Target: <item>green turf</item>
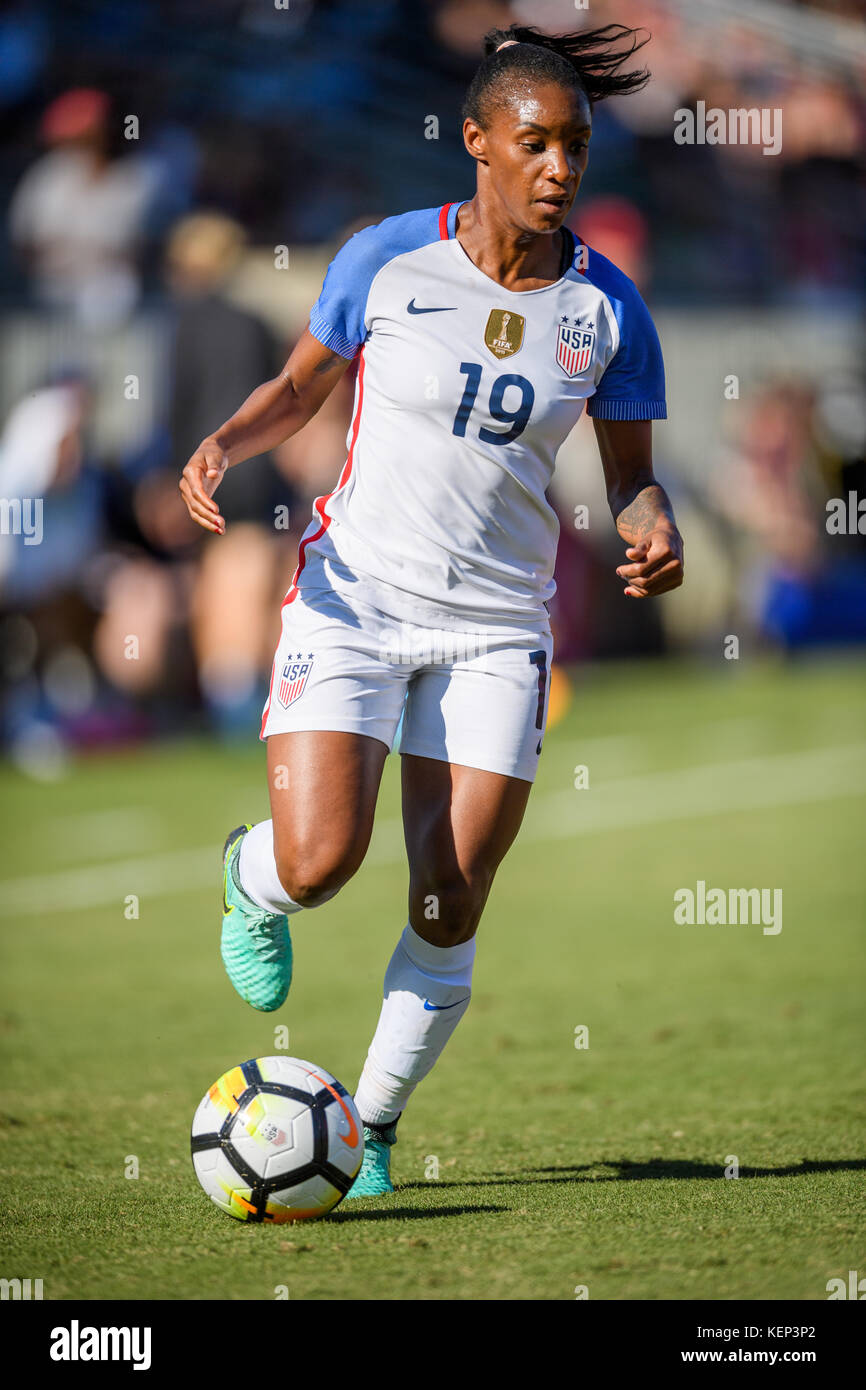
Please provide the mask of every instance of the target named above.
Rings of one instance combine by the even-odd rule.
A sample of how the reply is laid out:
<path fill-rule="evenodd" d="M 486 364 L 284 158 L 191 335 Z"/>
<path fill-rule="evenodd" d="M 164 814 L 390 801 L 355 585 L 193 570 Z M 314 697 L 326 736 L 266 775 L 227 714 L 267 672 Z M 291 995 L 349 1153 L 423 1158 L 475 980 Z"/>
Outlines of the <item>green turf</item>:
<path fill-rule="evenodd" d="M 524 830 L 500 872 L 481 928 L 473 1004 L 440 1064 L 411 1102 L 393 1158 L 398 1191 L 295 1227 L 249 1227 L 223 1216 L 198 1189 L 187 1153 L 189 1119 L 204 1090 L 230 1064 L 275 1051 L 275 1026 L 290 1026 L 290 1053 L 317 1061 L 353 1088 L 379 1008 L 381 974 L 405 919 L 406 868 L 399 858 L 398 759 L 388 760 L 372 857 L 337 898 L 295 924 L 295 986 L 279 1015 L 256 1015 L 232 993 L 219 960 L 220 845 L 228 828 L 265 813 L 262 747 L 253 736 L 241 751 L 187 743 L 82 760 L 67 778 L 45 785 L 2 773 L 2 1172 L 2 1277 L 43 1278 L 45 1298 L 270 1298 L 284 1285 L 292 1298 L 572 1299 L 581 1284 L 593 1299 L 824 1299 L 827 1279 L 866 1268 L 863 1210 L 863 904 L 864 666 L 839 662 L 807 666 L 625 666 L 579 674 L 570 711 L 548 738 Z M 675 925 L 672 894 L 701 878 L 711 886 L 782 888 L 784 929 Z M 574 767 L 588 765 L 590 789 L 573 789 Z M 139 919 L 124 917 L 124 897 L 140 894 Z M 730 1154 L 741 1164 L 737 1181 L 722 1176 Z M 589 1049 L 574 1047 L 577 1026 L 589 1028 Z M 138 1157 L 140 1177 L 124 1177 L 127 1155 Z"/>

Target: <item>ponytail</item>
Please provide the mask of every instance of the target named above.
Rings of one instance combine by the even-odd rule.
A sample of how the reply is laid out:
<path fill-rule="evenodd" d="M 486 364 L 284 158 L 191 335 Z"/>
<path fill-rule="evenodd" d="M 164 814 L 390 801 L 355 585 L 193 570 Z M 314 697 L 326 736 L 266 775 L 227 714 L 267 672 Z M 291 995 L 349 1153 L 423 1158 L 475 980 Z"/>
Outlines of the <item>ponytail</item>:
<path fill-rule="evenodd" d="M 464 115 L 484 126 L 495 104 L 492 98 L 502 79 L 520 74 L 531 78 L 572 84 L 581 88 L 591 106 L 612 96 L 626 94 L 639 90 L 648 82 L 650 75 L 646 67 L 622 71 L 623 65 L 650 40 L 650 34 L 612 23 L 599 28 L 557 35 L 546 34 L 533 26 L 514 24 L 505 29 L 493 29 L 485 35 L 483 42 L 485 56 L 470 86 L 464 106 Z"/>

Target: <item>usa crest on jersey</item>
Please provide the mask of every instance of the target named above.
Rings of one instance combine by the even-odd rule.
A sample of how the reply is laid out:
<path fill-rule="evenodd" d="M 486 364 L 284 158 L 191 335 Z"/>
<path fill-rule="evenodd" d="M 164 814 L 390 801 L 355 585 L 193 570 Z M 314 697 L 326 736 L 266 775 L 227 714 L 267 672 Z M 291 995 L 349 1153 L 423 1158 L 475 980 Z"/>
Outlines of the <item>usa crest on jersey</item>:
<path fill-rule="evenodd" d="M 290 659 L 284 664 L 277 689 L 277 695 L 279 702 L 286 708 L 301 696 L 305 688 L 313 663 L 312 654 L 304 661 L 299 654 L 295 660 Z"/>
<path fill-rule="evenodd" d="M 586 371 L 591 363 L 595 346 L 596 335 L 592 327 L 582 326 L 579 319 L 573 325 L 565 321 L 558 324 L 556 360 L 567 376 L 572 378 Z"/>

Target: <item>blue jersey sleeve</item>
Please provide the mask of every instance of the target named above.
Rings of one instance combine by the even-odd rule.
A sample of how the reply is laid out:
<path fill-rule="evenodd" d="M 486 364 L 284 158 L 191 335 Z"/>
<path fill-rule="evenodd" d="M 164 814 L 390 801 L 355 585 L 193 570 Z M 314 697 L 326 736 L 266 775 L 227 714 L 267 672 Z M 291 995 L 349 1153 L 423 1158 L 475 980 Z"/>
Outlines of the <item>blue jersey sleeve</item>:
<path fill-rule="evenodd" d="M 419 248 L 438 238 L 438 207 L 391 217 L 376 225 L 365 228 L 349 239 L 330 263 L 321 292 L 310 313 L 310 333 L 325 346 L 351 361 L 367 337 L 366 310 L 371 286 L 378 272 L 397 256 Z"/>
<path fill-rule="evenodd" d="M 619 345 L 602 376 L 595 393 L 587 402 L 587 414 L 593 418 L 611 420 L 665 419 L 667 415 L 663 358 L 657 332 L 649 312 L 633 282 L 604 257 L 591 251 L 587 271 L 587 278 L 605 293 L 614 311 L 620 338 Z"/>

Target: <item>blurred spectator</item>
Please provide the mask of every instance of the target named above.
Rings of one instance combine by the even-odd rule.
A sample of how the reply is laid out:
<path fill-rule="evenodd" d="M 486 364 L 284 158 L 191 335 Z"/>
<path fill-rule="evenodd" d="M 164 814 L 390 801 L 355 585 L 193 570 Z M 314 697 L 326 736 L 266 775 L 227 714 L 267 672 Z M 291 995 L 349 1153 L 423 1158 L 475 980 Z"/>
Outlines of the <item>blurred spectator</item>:
<path fill-rule="evenodd" d="M 4 510 L 0 540 L 0 618 L 3 634 L 2 674 L 5 688 L 2 713 L 4 737 L 13 746 L 28 744 L 53 728 L 54 723 L 80 715 L 92 699 L 95 677 L 89 656 L 94 616 L 86 590 L 88 565 L 104 544 L 102 478 L 87 455 L 86 432 L 93 394 L 82 374 L 69 369 L 29 394 L 12 409 L 0 438 L 0 504 Z"/>
<path fill-rule="evenodd" d="M 770 381 L 753 397 L 724 467 L 714 472 L 710 491 L 720 512 L 733 523 L 732 539 L 744 610 L 751 613 L 765 633 L 788 648 L 866 640 L 866 564 L 862 557 L 849 555 L 844 537 L 829 536 L 826 525 L 825 490 L 819 470 L 813 432 L 815 390 L 804 381 Z"/>
<path fill-rule="evenodd" d="M 594 250 L 605 256 L 634 281 L 643 294 L 647 293 L 649 247 L 647 222 L 637 207 L 626 199 L 610 196 L 581 202 L 569 220 L 584 242 Z"/>
<path fill-rule="evenodd" d="M 92 554 L 101 538 L 101 492 L 98 475 L 86 461 L 83 433 L 91 402 L 89 385 L 77 372 L 69 370 L 29 394 L 12 409 L 0 437 L 0 497 L 7 508 L 17 503 L 0 535 L 0 597 L 5 607 L 14 603 L 22 608 L 52 601 L 65 587 L 73 586 L 88 556 Z"/>
<path fill-rule="evenodd" d="M 50 150 L 26 173 L 15 191 L 10 210 L 10 234 L 30 268 L 35 294 L 42 304 L 71 312 L 89 327 L 108 327 L 127 316 L 138 298 L 140 286 L 136 261 L 150 204 L 156 195 L 156 169 L 141 156 L 130 154 L 115 159 L 110 151 L 109 100 L 105 93 L 94 89 L 72 89 L 56 99 L 46 110 L 40 131 Z"/>
<path fill-rule="evenodd" d="M 269 671 L 275 645 L 274 620 L 279 536 L 284 540 L 290 525 L 294 496 L 268 456 L 258 456 L 227 472 L 220 484 L 220 509 L 228 524 L 225 536 L 204 538 L 192 596 L 192 636 L 202 694 L 219 728 L 247 730 L 260 699 L 262 677 Z M 170 417 L 173 483 L 203 438 L 215 431 L 256 387 L 276 374 L 284 360 L 265 323 L 227 298 L 226 290 L 246 244 L 242 228 L 229 218 L 213 213 L 198 213 L 180 222 L 171 235 L 167 255 L 168 274 L 177 309 Z"/>
<path fill-rule="evenodd" d="M 433 30 L 439 42 L 445 47 L 464 58 L 474 66 L 479 61 L 479 36 L 493 28 L 507 27 L 515 18 L 506 0 L 440 0 L 431 7 Z M 537 22 L 532 19 L 523 22 Z"/>

